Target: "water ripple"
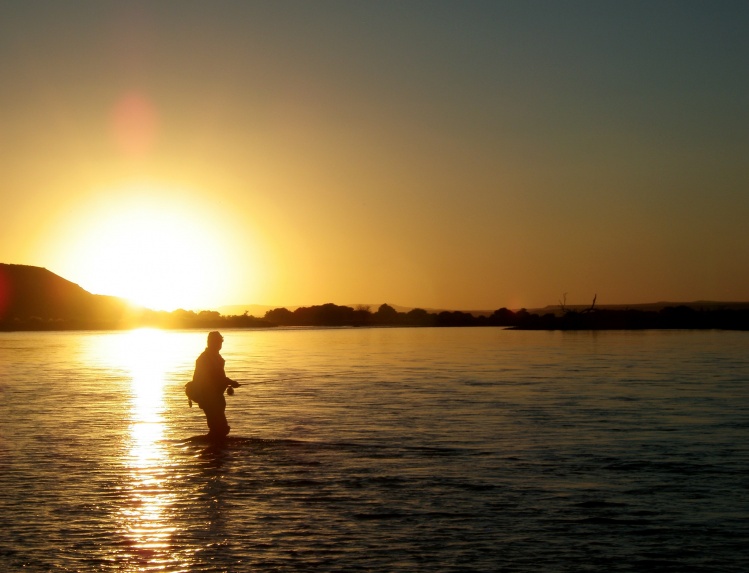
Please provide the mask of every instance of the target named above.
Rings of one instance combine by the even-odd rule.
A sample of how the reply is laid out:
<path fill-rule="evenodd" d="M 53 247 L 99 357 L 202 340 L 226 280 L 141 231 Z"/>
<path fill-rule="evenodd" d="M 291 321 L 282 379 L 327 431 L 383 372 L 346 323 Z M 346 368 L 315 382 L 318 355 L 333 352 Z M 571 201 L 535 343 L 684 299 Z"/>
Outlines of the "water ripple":
<path fill-rule="evenodd" d="M 747 337 L 742 333 L 639 333 L 576 334 L 507 332 L 495 329 L 346 329 L 331 331 L 226 332 L 225 356 L 233 376 L 247 382 L 228 403 L 233 435 L 221 446 L 206 442 L 200 409 L 188 409 L 181 389 L 202 346 L 205 333 L 2 333 L 0 343 L 3 382 L 0 421 L 0 569 L 11 571 L 396 571 L 691 571 L 703 573 L 743 571 L 749 532 L 746 498 L 749 482 Z M 41 371 L 47 382 L 41 389 L 36 382 Z"/>

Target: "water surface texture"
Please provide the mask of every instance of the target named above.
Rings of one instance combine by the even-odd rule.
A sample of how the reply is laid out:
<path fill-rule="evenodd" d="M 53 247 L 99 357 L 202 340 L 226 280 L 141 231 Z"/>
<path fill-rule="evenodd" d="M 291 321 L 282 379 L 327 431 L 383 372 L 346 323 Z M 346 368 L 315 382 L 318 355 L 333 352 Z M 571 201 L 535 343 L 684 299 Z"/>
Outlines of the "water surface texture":
<path fill-rule="evenodd" d="M 207 431 L 201 410 L 188 407 L 183 388 L 204 345 L 206 332 L 0 333 L 0 571 L 486 571 L 629 571 L 746 572 L 746 547 L 749 542 L 749 333 L 708 331 L 590 332 L 517 332 L 493 328 L 393 329 L 224 331 L 228 375 L 246 384 L 226 401 L 232 432 L 225 446 L 210 446 L 198 437 Z"/>

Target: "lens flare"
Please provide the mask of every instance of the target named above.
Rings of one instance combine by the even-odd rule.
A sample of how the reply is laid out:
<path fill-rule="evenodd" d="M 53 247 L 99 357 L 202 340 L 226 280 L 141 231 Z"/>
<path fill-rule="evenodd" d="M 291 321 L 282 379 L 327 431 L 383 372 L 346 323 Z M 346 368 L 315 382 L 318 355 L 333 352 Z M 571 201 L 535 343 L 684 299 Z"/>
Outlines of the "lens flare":
<path fill-rule="evenodd" d="M 118 150 L 126 156 L 133 157 L 141 157 L 147 155 L 153 148 L 157 138 L 157 132 L 158 122 L 156 108 L 145 95 L 137 91 L 133 91 L 122 96 L 116 103 L 113 110 L 111 119 L 113 140 Z"/>

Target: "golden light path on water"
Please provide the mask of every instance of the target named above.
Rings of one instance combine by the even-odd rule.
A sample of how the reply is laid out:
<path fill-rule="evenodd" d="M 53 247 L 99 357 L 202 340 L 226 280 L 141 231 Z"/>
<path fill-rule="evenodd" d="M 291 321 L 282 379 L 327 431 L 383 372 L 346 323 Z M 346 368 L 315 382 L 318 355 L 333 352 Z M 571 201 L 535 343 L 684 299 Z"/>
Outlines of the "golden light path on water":
<path fill-rule="evenodd" d="M 178 571 L 189 570 L 189 563 L 183 560 L 185 555 L 173 550 L 174 520 L 177 498 L 171 483 L 179 479 L 164 442 L 166 424 L 164 395 L 167 372 L 180 360 L 180 347 L 168 333 L 151 329 L 139 329 L 116 336 L 108 350 L 111 363 L 120 365 L 130 376 L 130 393 L 128 443 L 122 462 L 128 472 L 124 485 L 124 502 L 120 510 L 121 525 L 128 550 L 127 555 L 117 557 L 119 562 L 126 561 L 129 570 L 141 572 L 163 570 Z"/>

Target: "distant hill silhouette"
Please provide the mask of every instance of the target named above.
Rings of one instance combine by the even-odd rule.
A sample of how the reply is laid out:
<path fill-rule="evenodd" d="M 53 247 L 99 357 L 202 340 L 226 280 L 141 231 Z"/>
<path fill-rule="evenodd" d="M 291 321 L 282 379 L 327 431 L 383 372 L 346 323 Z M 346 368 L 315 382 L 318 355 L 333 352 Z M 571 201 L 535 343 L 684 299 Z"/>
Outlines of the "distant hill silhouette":
<path fill-rule="evenodd" d="M 180 309 L 172 312 L 156 311 L 134 305 L 119 297 L 92 294 L 81 287 L 41 267 L 0 263 L 0 331 L 33 330 L 110 330 L 139 327 L 180 328 L 266 328 L 273 325 L 252 316 L 221 316 L 217 311 L 204 311 L 196 312 Z"/>
<path fill-rule="evenodd" d="M 654 303 L 650 305 L 627 305 L 595 306 L 595 300 L 590 307 L 569 306 L 547 307 L 537 312 L 522 309 L 515 311 L 504 308 L 493 311 L 429 311 L 418 307 L 409 310 L 382 303 L 374 312 L 371 305 L 341 306 L 331 303 L 309 307 L 278 307 L 267 310 L 261 319 L 246 311 L 264 309 L 247 305 L 242 314 L 224 316 L 217 311 L 205 310 L 198 312 L 180 309 L 172 312 L 156 311 L 135 306 L 121 298 L 92 294 L 75 284 L 41 267 L 0 263 L 0 330 L 41 330 L 116 329 L 146 326 L 165 328 L 243 328 L 343 326 L 499 326 L 520 329 L 563 330 L 644 329 L 672 328 L 705 329 L 709 328 L 749 330 L 749 303 L 726 303 L 703 301 L 688 304 L 668 303 Z"/>
<path fill-rule="evenodd" d="M 31 328 L 35 326 L 44 329 L 59 326 L 88 328 L 111 328 L 118 325 L 138 310 L 126 301 L 117 297 L 93 294 L 44 268 L 32 266 L 0 263 L 0 326 L 7 330 L 12 327 Z"/>

